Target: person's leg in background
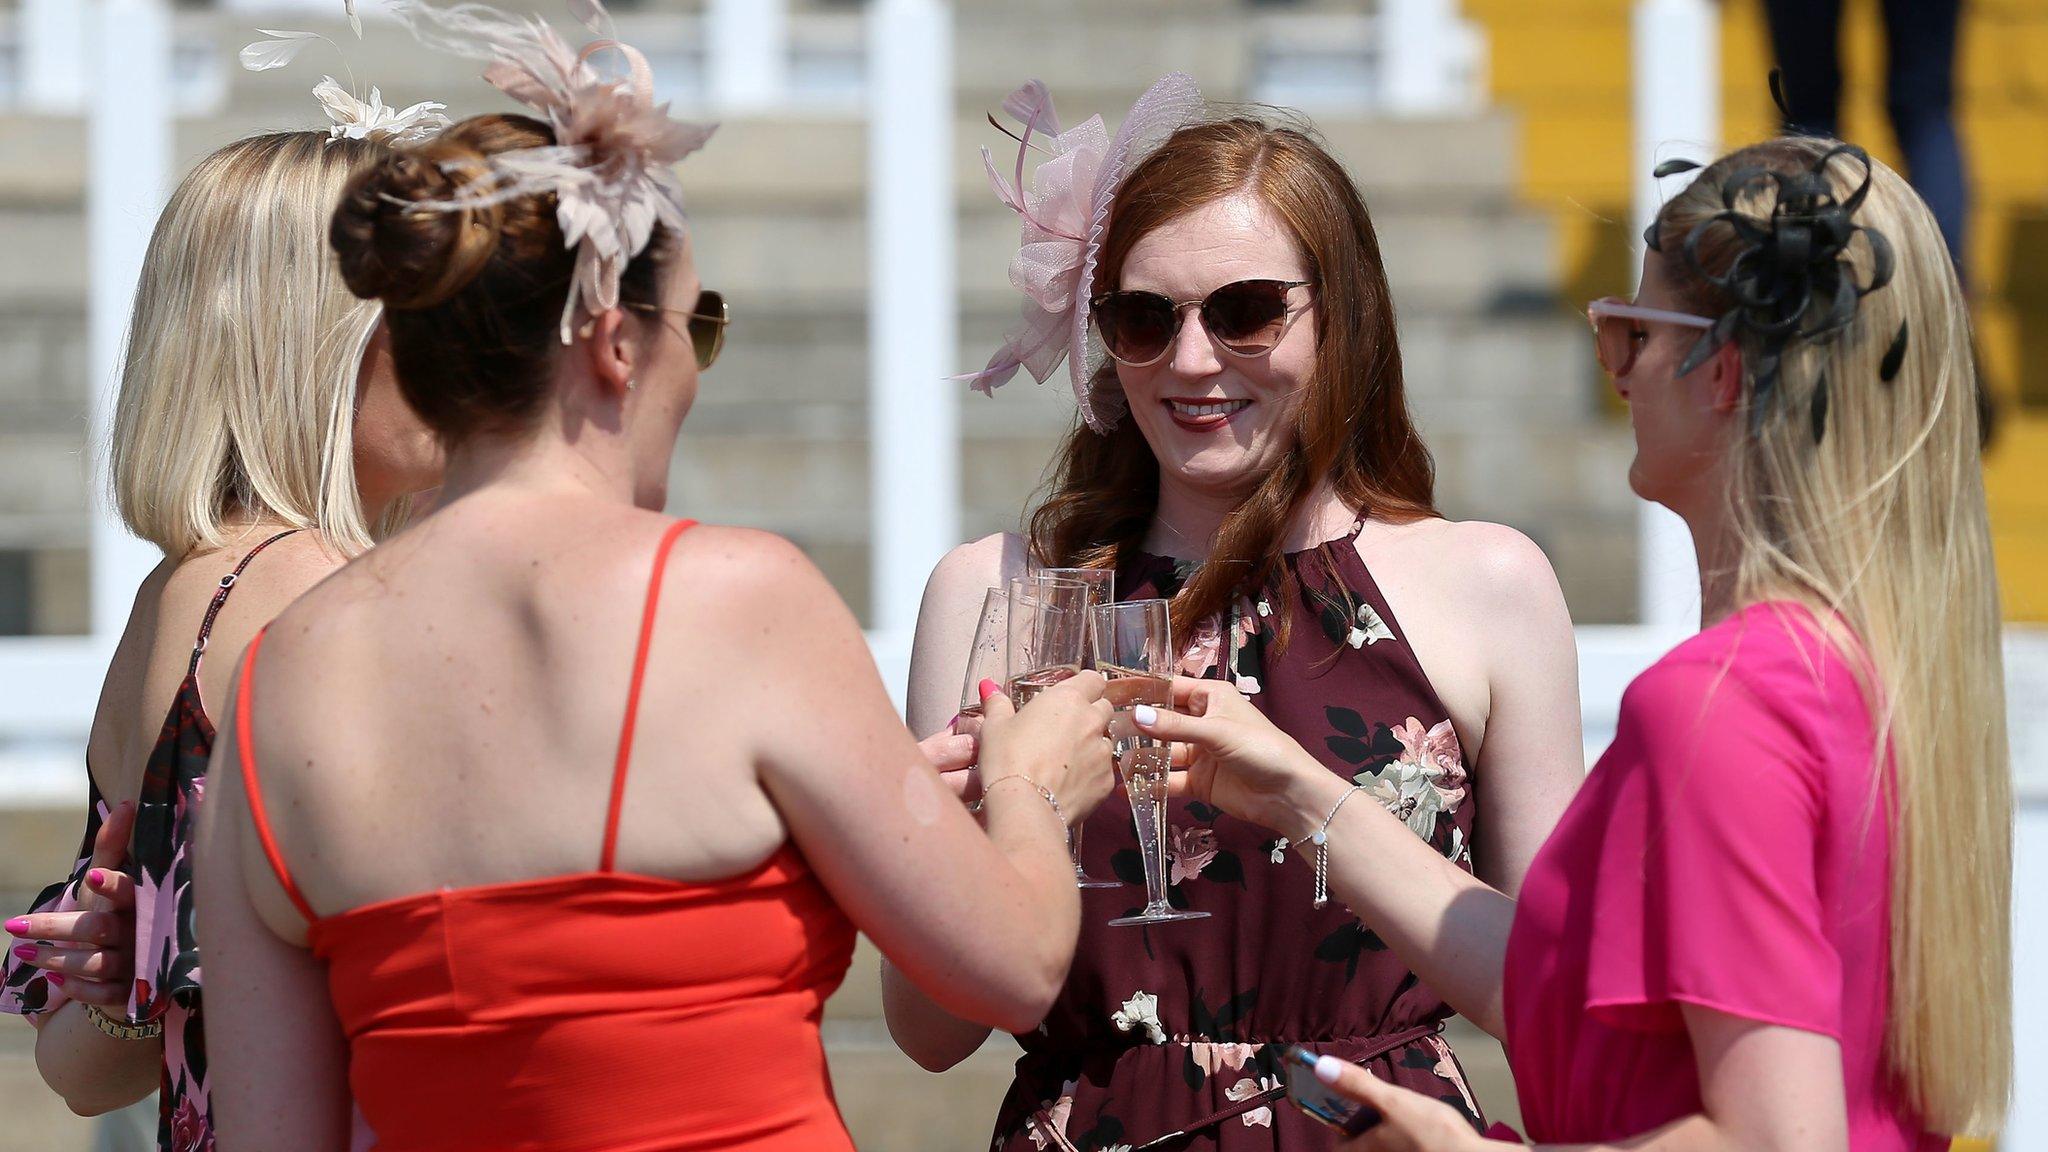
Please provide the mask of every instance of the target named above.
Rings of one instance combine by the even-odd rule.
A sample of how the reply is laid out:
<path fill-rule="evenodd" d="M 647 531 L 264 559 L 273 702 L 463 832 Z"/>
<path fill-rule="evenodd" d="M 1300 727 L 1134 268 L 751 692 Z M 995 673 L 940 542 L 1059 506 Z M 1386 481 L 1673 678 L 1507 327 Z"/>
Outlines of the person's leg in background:
<path fill-rule="evenodd" d="M 1966 293 L 1971 290 L 1966 254 L 1968 211 L 1967 173 L 1954 117 L 1954 75 L 1962 0 L 1882 0 L 1887 46 L 1886 106 L 1909 179 L 1929 207 L 1939 225 Z M 1983 359 L 1972 350 L 1978 365 L 1977 401 L 1982 441 L 1987 447 L 1995 434 L 2001 412 L 1984 377 Z"/>
<path fill-rule="evenodd" d="M 1910 180 L 1937 218 L 1963 282 L 1968 285 L 1966 270 L 1967 179 L 1954 117 L 1954 71 L 1962 0 L 1882 0 L 1887 46 L 1886 106 Z"/>
<path fill-rule="evenodd" d="M 1842 0 L 1765 0 L 1765 8 L 1775 57 L 1782 76 L 1787 111 L 1786 130 L 1832 137 L 1839 136 L 1839 106 L 1842 76 L 1839 60 L 1839 30 Z"/>

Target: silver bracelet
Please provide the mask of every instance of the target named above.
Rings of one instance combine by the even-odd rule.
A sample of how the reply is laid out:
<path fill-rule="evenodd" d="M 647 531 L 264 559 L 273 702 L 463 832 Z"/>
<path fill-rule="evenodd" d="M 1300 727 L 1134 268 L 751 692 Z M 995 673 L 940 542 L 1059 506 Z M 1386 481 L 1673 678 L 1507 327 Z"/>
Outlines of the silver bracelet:
<path fill-rule="evenodd" d="M 984 799 L 995 784 L 1012 779 L 1022 780 L 1035 789 L 1038 793 L 1050 806 L 1056 817 L 1065 829 L 1067 824 L 1057 798 L 1051 790 L 1022 773 L 1011 773 L 984 784 L 982 789 Z"/>
<path fill-rule="evenodd" d="M 1328 830 L 1339 811 L 1353 795 L 1367 790 L 1366 786 L 1355 784 L 1338 799 L 1324 819 L 1320 828 L 1312 835 L 1311 840 L 1315 854 L 1313 907 L 1319 909 L 1325 907 L 1329 901 L 1327 885 L 1328 851 Z"/>

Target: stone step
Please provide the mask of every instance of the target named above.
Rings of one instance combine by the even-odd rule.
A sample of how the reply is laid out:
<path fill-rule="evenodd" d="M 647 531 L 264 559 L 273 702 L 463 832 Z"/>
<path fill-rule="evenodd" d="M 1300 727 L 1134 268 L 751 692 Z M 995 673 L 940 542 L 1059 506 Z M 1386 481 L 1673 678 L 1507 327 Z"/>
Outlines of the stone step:
<path fill-rule="evenodd" d="M 1409 201 L 1504 204 L 1513 201 L 1517 135 L 1514 117 L 1498 110 L 1470 115 L 1391 119 L 1339 113 L 1317 115 L 1309 122 L 1375 204 Z M 711 143 L 681 167 L 685 186 L 693 207 L 859 203 L 868 189 L 866 124 L 855 115 L 796 112 L 726 116 Z M 0 114 L 0 203 L 57 205 L 82 202 L 86 184 L 86 124 L 82 117 L 17 113 Z M 250 134 L 286 128 L 320 128 L 327 124 L 309 95 L 312 81 L 301 76 L 288 83 L 263 79 L 219 113 L 181 118 L 175 125 L 172 158 L 179 171 L 213 150 Z M 1004 93 L 984 99 L 963 92 L 953 124 L 952 173 L 962 206 L 983 204 L 997 209 L 979 149 L 988 147 L 1006 178 L 1013 168 L 1016 144 L 986 122 Z M 479 84 L 465 96 L 448 98 L 451 116 L 507 110 L 506 103 Z M 1143 82 L 1112 96 L 1117 114 L 1136 96 Z M 1093 111 L 1075 100 L 1060 107 L 1084 118 Z"/>
<path fill-rule="evenodd" d="M 0 811 L 0 877 L 0 911 L 9 917 L 27 908 L 36 893 L 48 885 L 67 878 L 75 862 L 84 827 L 83 759 L 78 766 L 80 784 L 77 805 L 4 805 Z"/>
<path fill-rule="evenodd" d="M 864 206 L 858 200 L 792 205 L 766 200 L 711 203 L 698 199 L 691 204 L 701 278 L 738 301 L 747 296 L 775 302 L 775 307 L 811 310 L 862 305 L 869 290 Z M 1552 290 L 1555 230 L 1541 215 L 1482 203 L 1401 201 L 1376 209 L 1375 222 L 1394 299 L 1404 308 L 1484 309 L 1503 299 Z M 83 307 L 86 289 L 84 216 L 75 204 L 0 203 L 0 244 L 12 257 L 0 279 L 0 309 Z M 964 204 L 956 229 L 956 270 L 965 309 L 1014 316 L 1018 303 L 1006 275 L 1018 238 L 1016 218 L 1001 208 Z"/>
<path fill-rule="evenodd" d="M 34 1031 L 21 1018 L 0 1013 L 0 1116 L 4 1116 L 7 1129 L 6 1145 L 13 1149 L 36 1149 L 40 1152 L 92 1152 L 95 1121 L 72 1114 L 61 1098 L 42 1081 L 34 1063 Z"/>

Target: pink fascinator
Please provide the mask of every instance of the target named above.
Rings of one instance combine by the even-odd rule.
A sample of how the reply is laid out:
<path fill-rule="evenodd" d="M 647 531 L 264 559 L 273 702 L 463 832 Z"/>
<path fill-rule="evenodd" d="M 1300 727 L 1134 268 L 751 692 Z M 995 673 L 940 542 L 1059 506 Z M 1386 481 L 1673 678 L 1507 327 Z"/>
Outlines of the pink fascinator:
<path fill-rule="evenodd" d="M 1002 102 L 1002 110 L 1021 124 L 1013 176 L 1006 180 L 987 147 L 981 151 L 997 196 L 1022 219 L 1020 245 L 1008 268 L 1011 282 L 1026 297 L 1021 321 L 1006 334 L 1003 344 L 981 371 L 963 376 L 974 389 L 988 395 L 1023 368 L 1042 384 L 1066 360 L 1082 418 L 1097 433 L 1110 431 L 1125 412 L 1121 394 L 1097 395 L 1089 385 L 1095 365 L 1089 342 L 1089 293 L 1115 193 L 1137 162 L 1172 132 L 1196 119 L 1203 107 L 1201 92 L 1192 78 L 1176 71 L 1160 79 L 1139 98 L 1112 139 L 1099 115 L 1063 131 L 1046 85 L 1031 79 Z M 1027 189 L 1024 166 L 1034 147 L 1047 157 L 1034 168 Z"/>
<path fill-rule="evenodd" d="M 491 155 L 487 175 L 469 183 L 455 201 L 418 203 L 421 210 L 463 210 L 546 192 L 556 195 L 558 223 L 577 260 L 561 325 L 562 342 L 571 343 L 578 306 L 594 315 L 618 305 L 620 277 L 628 263 L 647 247 L 657 224 L 681 232 L 686 225 L 682 189 L 672 165 L 704 145 L 716 126 L 672 120 L 667 105 L 654 103 L 651 72 L 642 53 L 610 36 L 610 17 L 599 0 L 571 0 L 570 8 L 587 28 L 603 37 L 575 51 L 539 18 L 519 19 L 483 4 L 463 3 L 442 8 L 416 0 L 396 0 L 389 8 L 429 48 L 487 62 L 483 78 L 549 122 L 557 143 Z M 599 72 L 592 59 L 609 51 L 623 60 L 628 74 L 618 79 Z"/>

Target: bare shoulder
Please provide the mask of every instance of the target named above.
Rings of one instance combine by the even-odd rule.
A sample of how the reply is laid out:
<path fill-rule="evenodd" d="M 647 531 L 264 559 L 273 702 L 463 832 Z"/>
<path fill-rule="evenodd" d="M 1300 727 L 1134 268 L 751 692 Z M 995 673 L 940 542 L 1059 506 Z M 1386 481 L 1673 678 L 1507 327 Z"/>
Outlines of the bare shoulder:
<path fill-rule="evenodd" d="M 350 558 L 319 532 L 298 531 L 268 544 L 251 560 L 250 555 L 262 541 L 256 538 L 191 556 L 180 563 L 170 579 L 166 594 L 166 617 L 181 621 L 189 617 L 195 626 L 224 581 L 241 566 L 223 615 L 267 622 L 347 563 Z"/>
<path fill-rule="evenodd" d="M 664 590 L 688 587 L 710 601 L 786 601 L 792 597 L 838 596 L 821 570 L 795 542 L 769 531 L 740 527 L 701 525 L 682 534 L 674 548 Z"/>
<path fill-rule="evenodd" d="M 1003 531 L 955 546 L 935 565 L 924 594 L 926 607 L 972 600 L 976 606 L 984 589 L 1004 585 L 1006 576 L 1023 572 L 1026 549 L 1024 538 L 1017 533 Z"/>
<path fill-rule="evenodd" d="M 1390 561 L 1401 567 L 1430 572 L 1439 589 L 1489 613 L 1563 610 L 1563 598 L 1554 569 L 1543 550 L 1525 534 L 1510 526 L 1489 522 L 1431 518 L 1396 524 L 1373 520 L 1357 541 L 1363 557 L 1382 568 Z"/>

